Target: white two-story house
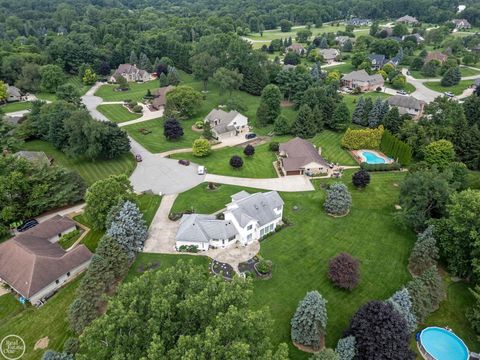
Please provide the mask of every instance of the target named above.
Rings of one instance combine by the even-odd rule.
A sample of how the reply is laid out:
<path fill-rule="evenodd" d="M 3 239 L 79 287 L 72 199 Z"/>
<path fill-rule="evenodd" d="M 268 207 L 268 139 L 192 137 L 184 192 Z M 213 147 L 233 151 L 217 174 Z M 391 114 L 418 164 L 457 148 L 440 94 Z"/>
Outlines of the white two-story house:
<path fill-rule="evenodd" d="M 236 244 L 245 246 L 260 239 L 269 233 L 273 232 L 278 225 L 282 222 L 284 202 L 276 191 L 272 191 L 264 193 L 257 193 L 251 194 L 245 191 L 242 191 L 231 196 L 232 202 L 226 205 L 226 209 L 223 213 L 223 219 L 221 220 L 212 215 L 194 214 L 184 214 L 180 221 L 180 226 L 176 235 L 176 247 L 178 251 L 183 246 L 194 246 L 201 250 L 207 250 L 212 247 L 215 248 L 223 248 Z"/>
<path fill-rule="evenodd" d="M 248 118 L 240 113 L 236 111 L 232 111 L 226 112 L 220 109 L 214 109 L 205 117 L 204 121 L 209 123 L 212 129 L 213 136 L 218 140 L 238 135 L 239 134 L 248 131 Z"/>

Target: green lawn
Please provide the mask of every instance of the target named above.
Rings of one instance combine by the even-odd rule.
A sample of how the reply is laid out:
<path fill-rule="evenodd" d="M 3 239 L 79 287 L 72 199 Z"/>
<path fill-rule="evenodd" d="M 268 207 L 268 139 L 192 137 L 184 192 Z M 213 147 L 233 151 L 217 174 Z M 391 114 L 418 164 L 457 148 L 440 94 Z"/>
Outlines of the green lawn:
<path fill-rule="evenodd" d="M 150 225 L 157 210 L 160 204 L 161 198 L 159 195 L 143 194 L 137 196 L 137 200 L 139 208 L 143 215 L 148 227 Z M 84 237 L 81 243 L 85 245 L 90 251 L 95 252 L 97 246 L 100 240 L 104 234 L 104 230 L 95 230 L 83 214 L 75 217 L 74 219 L 80 223 L 91 229 L 90 230 L 89 233 Z"/>
<path fill-rule="evenodd" d="M 331 71 L 337 71 L 341 73 L 342 74 L 346 74 L 356 70 L 356 68 L 349 62 L 347 62 L 344 64 L 333 66 L 325 67 L 322 69 L 330 72 Z"/>
<path fill-rule="evenodd" d="M 305 28 L 305 26 L 301 26 L 293 28 L 288 32 L 283 32 L 279 29 L 269 30 L 264 31 L 262 36 L 258 33 L 253 33 L 247 36 L 246 37 L 252 40 L 258 40 L 267 41 L 267 46 L 271 40 L 276 39 L 292 37 L 292 40 L 295 40 L 296 34 L 301 28 Z M 316 35 L 330 32 L 335 33 L 338 31 L 345 31 L 345 25 L 340 25 L 338 26 L 326 24 L 319 28 L 311 27 L 310 31 L 311 31 L 313 35 L 310 39 L 313 39 Z M 368 34 L 368 27 L 358 29 L 362 31 L 356 31 L 355 34 L 356 36 L 363 35 L 363 31 L 366 31 Z"/>
<path fill-rule="evenodd" d="M 130 270 L 125 279 L 124 282 L 128 282 L 139 276 L 144 272 L 146 268 L 153 266 L 155 270 L 162 270 L 176 265 L 180 260 L 193 262 L 196 265 L 201 265 L 207 267 L 210 261 L 209 257 L 201 256 L 194 256 L 186 254 L 178 255 L 167 254 L 145 253 L 139 253 L 136 258 L 130 269 Z"/>
<path fill-rule="evenodd" d="M 480 71 L 466 67 L 461 67 L 461 76 L 464 77 L 471 76 L 480 75 Z M 418 70 L 410 70 L 410 74 L 415 78 L 420 79 L 431 78 L 425 76 Z M 434 77 L 440 79 L 441 79 L 441 75 Z"/>
<path fill-rule="evenodd" d="M 355 109 L 356 103 L 361 96 L 365 98 L 372 98 L 373 102 L 378 97 L 382 98 L 382 100 L 385 100 L 391 96 L 391 95 L 385 93 L 379 92 L 371 92 L 367 93 L 364 93 L 359 95 L 345 94 L 343 96 L 344 101 L 347 105 L 350 111 L 351 115 Z"/>
<path fill-rule="evenodd" d="M 97 108 L 98 111 L 104 115 L 111 121 L 116 123 L 120 123 L 140 118 L 143 115 L 138 113 L 133 113 L 126 109 L 123 105 L 119 104 L 106 104 L 104 105 L 99 105 Z"/>
<path fill-rule="evenodd" d="M 338 163 L 345 166 L 350 165 L 350 166 L 357 165 L 357 163 L 347 151 L 341 147 L 341 140 L 344 134 L 345 133 L 341 133 L 328 130 L 324 130 L 319 134 L 314 137 L 311 141 L 313 143 L 322 150 L 322 157 L 331 162 Z"/>
<path fill-rule="evenodd" d="M 141 101 L 146 94 L 148 89 L 153 90 L 159 88 L 159 82 L 155 80 L 145 82 L 141 83 L 130 83 L 130 88 L 128 91 L 118 92 L 113 90 L 117 88 L 117 85 L 113 84 L 107 84 L 102 86 L 96 91 L 95 95 L 101 97 L 105 101 L 122 101 L 126 100 Z"/>
<path fill-rule="evenodd" d="M 4 321 L 20 312 L 26 308 L 26 305 L 22 305 L 12 294 L 8 293 L 0 296 L 0 322 L 4 322 Z"/>
<path fill-rule="evenodd" d="M 13 103 L 8 103 L 0 106 L 0 110 L 4 113 L 15 112 L 23 110 L 26 110 L 31 108 L 31 103 L 29 102 L 11 102 Z"/>
<path fill-rule="evenodd" d="M 74 298 L 76 288 L 80 282 L 78 278 L 61 289 L 43 306 L 39 308 L 29 306 L 20 312 L 18 306 L 11 315 L 5 318 L 1 318 L 0 325 L 0 339 L 11 334 L 15 334 L 23 338 L 26 344 L 26 352 L 21 360 L 39 360 L 45 350 L 32 350 L 35 344 L 40 338 L 48 337 L 49 341 L 48 348 L 61 351 L 64 341 L 74 335 L 70 329 L 66 316 L 67 310 Z M 0 309 L 3 309 L 4 302 L 11 302 L 16 301 L 12 295 L 8 294 L 0 297 Z"/>
<path fill-rule="evenodd" d="M 446 87 L 442 86 L 440 82 L 425 82 L 424 85 L 430 89 L 441 93 L 446 92 L 450 92 L 454 94 L 455 95 L 461 95 L 463 92 L 465 90 L 473 84 L 475 82 L 472 80 L 463 80 L 458 84 L 450 87 Z"/>
<path fill-rule="evenodd" d="M 403 88 L 406 92 L 410 94 L 411 93 L 417 90 L 416 89 L 411 83 L 406 82 L 405 86 Z M 385 87 L 388 88 L 396 90 L 400 90 L 399 89 L 395 89 L 390 83 L 386 82 L 385 83 Z"/>
<path fill-rule="evenodd" d="M 191 148 L 193 141 L 197 139 L 201 136 L 201 132 L 196 132 L 192 130 L 192 126 L 196 120 L 185 120 L 181 122 L 184 132 L 184 136 L 178 140 L 171 141 L 166 139 L 163 134 L 163 129 L 164 119 L 161 118 L 151 120 L 126 126 L 124 128 L 132 138 L 141 144 L 148 150 L 154 153 L 158 153 L 181 148 Z M 150 131 L 152 133 L 146 134 L 141 133 L 140 129 L 145 129 Z"/>
<path fill-rule="evenodd" d="M 473 296 L 468 289 L 468 285 L 463 282 L 454 283 L 447 280 L 447 301 L 442 302 L 439 310 L 433 313 L 425 322 L 422 327 L 430 326 L 449 327 L 459 336 L 460 336 L 470 350 L 478 352 L 480 348 L 477 337 L 472 329 L 468 320 L 465 315 L 466 310 L 472 305 L 474 300 Z"/>
<path fill-rule="evenodd" d="M 277 176 L 273 163 L 276 159 L 275 153 L 269 150 L 269 143 L 255 146 L 255 154 L 250 157 L 243 155 L 243 146 L 230 147 L 212 151 L 210 155 L 202 158 L 196 157 L 191 153 L 185 153 L 172 155 L 172 158 L 179 159 L 187 159 L 198 164 L 203 165 L 207 168 L 209 173 L 221 175 L 226 175 L 239 177 L 260 178 L 272 178 Z M 229 163 L 230 160 L 233 155 L 239 155 L 244 161 L 242 168 L 238 169 L 232 168 Z"/>
<path fill-rule="evenodd" d="M 38 99 L 48 101 L 53 101 L 57 100 L 56 94 L 49 93 L 43 92 L 38 92 L 40 93 L 36 93 L 35 95 Z"/>
<path fill-rule="evenodd" d="M 50 143 L 39 140 L 32 140 L 34 141 L 29 141 L 22 145 L 23 150 L 40 151 L 44 151 L 48 156 L 53 157 L 55 163 L 78 172 L 87 183 L 89 185 L 100 179 L 106 178 L 110 175 L 125 174 L 130 174 L 134 169 L 136 165 L 135 161 L 130 153 L 124 155 L 117 159 L 109 160 L 101 160 L 91 161 L 79 158 L 80 159 L 69 158 L 62 152 L 53 147 Z"/>

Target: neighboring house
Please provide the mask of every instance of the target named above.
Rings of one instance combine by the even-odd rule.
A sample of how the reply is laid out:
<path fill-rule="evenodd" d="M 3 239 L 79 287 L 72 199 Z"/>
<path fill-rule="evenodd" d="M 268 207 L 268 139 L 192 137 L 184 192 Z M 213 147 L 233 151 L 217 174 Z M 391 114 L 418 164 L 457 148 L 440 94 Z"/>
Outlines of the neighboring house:
<path fill-rule="evenodd" d="M 70 251 L 66 251 L 56 242 L 62 235 L 74 230 L 76 226 L 74 221 L 60 216 L 54 217 L 0 244 L 0 281 L 7 284 L 17 293 L 35 305 L 40 304 L 62 286 L 88 267 L 92 254 L 83 244 L 76 246 Z"/>
<path fill-rule="evenodd" d="M 419 21 L 414 17 L 407 15 L 397 19 L 396 22 L 399 23 L 404 23 L 410 25 L 414 25 L 419 23 Z"/>
<path fill-rule="evenodd" d="M 335 39 L 336 43 L 337 43 L 342 47 L 344 46 L 346 42 L 350 40 L 352 43 L 353 44 L 355 40 L 355 38 L 351 38 L 347 36 L 343 36 L 344 35 L 340 36 L 336 36 Z"/>
<path fill-rule="evenodd" d="M 16 102 L 21 100 L 22 99 L 21 90 L 14 86 L 8 86 L 7 89 L 7 97 L 6 101 L 9 102 Z"/>
<path fill-rule="evenodd" d="M 23 115 L 5 115 L 3 118 L 3 122 L 9 125 L 13 126 L 17 126 L 23 121 L 24 117 Z"/>
<path fill-rule="evenodd" d="M 244 190 L 231 196 L 231 202 L 226 205 L 226 209 L 223 213 L 223 221 L 212 215 L 194 214 L 184 214 L 180 221 L 180 225 L 175 238 L 177 251 L 182 246 L 194 246 L 201 250 L 207 250 L 211 248 L 224 248 L 236 244 L 245 246 L 257 240 L 274 231 L 282 222 L 284 202 L 276 191 L 250 194 Z"/>
<path fill-rule="evenodd" d="M 125 78 L 127 82 L 141 82 L 148 81 L 152 79 L 152 75 L 145 70 L 140 69 L 134 64 L 121 64 L 110 78 L 109 81 L 112 82 L 116 82 L 117 76 L 121 76 Z"/>
<path fill-rule="evenodd" d="M 420 34 L 416 33 L 411 33 L 413 34 L 405 35 L 402 38 L 402 40 L 405 40 L 406 38 L 413 37 L 415 38 L 417 43 L 420 43 L 425 41 L 425 40 Z"/>
<path fill-rule="evenodd" d="M 480 44 L 476 45 L 476 46 L 472 48 L 472 51 L 476 53 L 480 53 Z"/>
<path fill-rule="evenodd" d="M 248 118 L 236 111 L 231 111 L 227 112 L 220 109 L 214 109 L 205 117 L 204 122 L 209 122 L 214 136 L 217 140 L 234 136 L 238 135 L 240 133 L 248 131 Z"/>
<path fill-rule="evenodd" d="M 279 145 L 279 165 L 284 175 L 303 175 L 301 174 L 312 175 L 328 172 L 329 165 L 326 160 L 322 157 L 317 149 L 311 143 L 306 140 L 297 137 L 287 142 Z"/>
<path fill-rule="evenodd" d="M 380 70 L 387 62 L 385 55 L 381 54 L 371 54 L 367 56 L 370 60 L 372 65 L 372 69 L 376 70 Z"/>
<path fill-rule="evenodd" d="M 330 48 L 328 49 L 317 49 L 318 54 L 321 55 L 322 55 L 323 59 L 327 64 L 331 64 L 332 63 L 340 56 L 340 52 L 338 49 Z"/>
<path fill-rule="evenodd" d="M 154 98 L 151 103 L 151 107 L 155 110 L 158 110 L 164 107 L 166 104 L 167 99 L 166 98 L 167 93 L 174 89 L 174 87 L 169 85 L 169 86 L 159 88 L 159 89 L 155 90 L 152 94 Z"/>
<path fill-rule="evenodd" d="M 425 59 L 425 63 L 427 63 L 433 60 L 437 60 L 438 61 L 442 64 L 444 64 L 448 58 L 448 55 L 442 53 L 438 51 L 433 51 L 435 52 L 429 52 L 426 57 Z"/>
<path fill-rule="evenodd" d="M 360 26 L 369 26 L 372 24 L 372 20 L 370 19 L 352 18 L 346 22 L 347 25 Z"/>
<path fill-rule="evenodd" d="M 417 99 L 411 96 L 395 95 L 388 98 L 388 104 L 392 107 L 397 107 L 401 115 L 406 114 L 411 116 L 416 119 L 422 116 L 424 107 L 425 106 L 425 102 Z"/>
<path fill-rule="evenodd" d="M 302 55 L 306 53 L 306 51 L 304 47 L 301 44 L 295 43 L 286 48 L 287 51 L 293 51 L 300 55 Z"/>
<path fill-rule="evenodd" d="M 45 153 L 46 152 L 40 151 L 28 151 L 22 150 L 14 154 L 14 156 L 25 159 L 26 160 L 32 162 L 38 163 L 51 164 L 51 161 Z"/>
<path fill-rule="evenodd" d="M 359 88 L 362 91 L 371 91 L 376 90 L 377 87 L 384 87 L 384 80 L 382 76 L 378 74 L 370 75 L 364 70 L 360 70 L 358 71 L 354 71 L 350 73 L 343 76 L 341 80 L 341 84 L 351 89 Z"/>
<path fill-rule="evenodd" d="M 480 78 L 479 78 L 475 80 L 473 86 L 475 88 L 479 88 L 480 86 Z"/>
<path fill-rule="evenodd" d="M 468 20 L 464 19 L 453 19 L 452 22 L 455 26 L 455 29 L 459 30 L 464 29 L 471 29 L 472 27 Z"/>
<path fill-rule="evenodd" d="M 380 33 L 382 33 L 386 34 L 386 38 L 387 37 L 393 36 L 393 28 L 391 27 L 383 27 L 380 31 Z"/>
<path fill-rule="evenodd" d="M 399 52 L 393 58 L 388 61 L 388 63 L 394 65 L 392 66 L 397 67 L 399 65 L 403 58 L 403 54 Z"/>

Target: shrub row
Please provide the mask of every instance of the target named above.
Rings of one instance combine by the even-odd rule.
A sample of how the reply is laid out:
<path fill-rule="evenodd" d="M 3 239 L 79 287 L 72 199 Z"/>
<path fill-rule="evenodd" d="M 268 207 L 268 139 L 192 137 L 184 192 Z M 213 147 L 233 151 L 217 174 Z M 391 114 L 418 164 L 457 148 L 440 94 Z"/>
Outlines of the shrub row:
<path fill-rule="evenodd" d="M 402 167 L 401 166 L 398 162 L 394 162 L 389 164 L 369 164 L 363 161 L 360 165 L 362 169 L 366 170 L 367 171 L 387 171 L 398 170 Z"/>
<path fill-rule="evenodd" d="M 348 128 L 343 138 L 341 143 L 343 147 L 350 150 L 367 149 L 379 149 L 382 138 L 384 132 L 384 128 L 381 124 L 378 128 L 370 129 L 363 129 L 355 130 Z"/>
<path fill-rule="evenodd" d="M 402 141 L 392 134 L 387 130 L 383 134 L 380 145 L 380 150 L 388 156 L 394 159 L 404 166 L 406 166 L 410 164 L 412 157 L 412 147 L 408 144 Z"/>

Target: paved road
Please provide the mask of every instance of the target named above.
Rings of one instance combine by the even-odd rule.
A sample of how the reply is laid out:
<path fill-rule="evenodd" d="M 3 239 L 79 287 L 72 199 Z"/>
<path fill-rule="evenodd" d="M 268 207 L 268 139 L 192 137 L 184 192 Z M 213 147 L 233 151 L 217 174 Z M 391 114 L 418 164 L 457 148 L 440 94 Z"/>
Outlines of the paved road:
<path fill-rule="evenodd" d="M 272 190 L 284 192 L 295 192 L 312 191 L 315 189 L 308 178 L 302 175 L 284 177 L 280 178 L 270 178 L 264 179 L 248 178 L 244 178 L 225 176 L 211 174 L 207 174 L 205 178 L 205 182 L 212 182 L 240 186 L 248 187 L 267 190 Z"/>

